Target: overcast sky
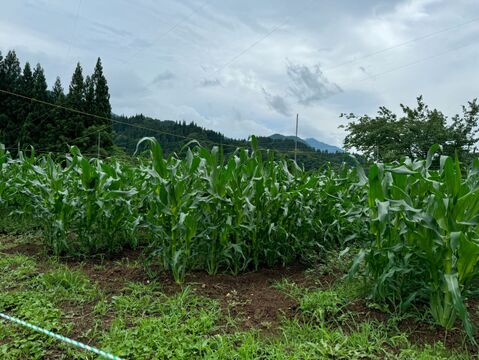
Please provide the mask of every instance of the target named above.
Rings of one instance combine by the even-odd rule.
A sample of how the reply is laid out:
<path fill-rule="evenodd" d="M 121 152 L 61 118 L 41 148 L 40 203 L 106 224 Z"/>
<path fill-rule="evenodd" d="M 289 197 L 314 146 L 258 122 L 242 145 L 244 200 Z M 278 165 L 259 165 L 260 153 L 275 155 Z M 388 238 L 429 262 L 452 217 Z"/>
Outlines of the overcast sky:
<path fill-rule="evenodd" d="M 300 115 L 300 136 L 311 137 L 336 145 L 342 145 L 344 134 L 338 126 L 346 121 L 338 116 L 343 112 L 374 114 L 379 106 L 385 105 L 397 111 L 399 103 L 413 105 L 416 97 L 423 93 L 426 102 L 450 115 L 459 112 L 463 104 L 479 95 L 479 43 L 479 0 L 361 0 L 295 0 L 187 0 L 183 1 L 69 0 L 17 0 L 2 2 L 0 16 L 0 51 L 15 49 L 22 62 L 41 63 L 45 69 L 50 87 L 58 74 L 67 89 L 76 62 L 81 62 L 86 74 L 91 73 L 97 57 L 101 56 L 110 88 L 112 106 L 115 113 L 128 115 L 140 113 L 161 119 L 194 121 L 205 127 L 220 131 L 231 137 L 244 138 L 251 134 L 268 135 L 274 133 L 293 134 L 295 113 Z"/>

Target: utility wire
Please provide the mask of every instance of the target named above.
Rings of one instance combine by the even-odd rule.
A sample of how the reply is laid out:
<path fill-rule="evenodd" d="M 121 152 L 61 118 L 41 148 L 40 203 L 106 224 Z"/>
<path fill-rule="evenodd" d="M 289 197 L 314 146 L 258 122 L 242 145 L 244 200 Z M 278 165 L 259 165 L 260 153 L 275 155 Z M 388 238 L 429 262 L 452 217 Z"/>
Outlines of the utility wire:
<path fill-rule="evenodd" d="M 207 4 L 206 2 L 203 2 L 200 6 L 195 9 L 187 16 L 181 20 L 172 25 L 169 29 L 162 33 L 157 37 L 153 40 L 153 42 L 157 42 L 158 41 L 176 29 L 181 25 L 192 18 L 192 17 L 204 8 Z M 130 62 L 135 58 L 143 51 L 146 51 L 141 49 L 138 51 L 125 62 Z"/>
<path fill-rule="evenodd" d="M 469 44 L 464 44 L 444 51 L 424 58 L 418 59 L 412 62 L 390 69 L 380 73 L 370 75 L 357 81 L 357 82 L 361 82 L 373 79 L 405 68 L 410 67 L 429 60 L 440 57 L 447 54 L 476 44 L 474 43 L 467 43 Z M 325 97 L 322 100 L 330 98 L 337 95 L 342 92 L 337 92 Z M 305 105 L 301 100 L 293 103 L 294 105 L 298 104 Z"/>
<path fill-rule="evenodd" d="M 453 26 L 441 29 L 437 31 L 426 34 L 382 49 L 377 50 L 373 52 L 364 54 L 364 55 L 358 58 L 354 59 L 328 67 L 320 70 L 325 71 L 332 70 L 360 61 L 397 48 L 408 45 L 415 42 L 454 30 L 458 29 L 464 26 L 466 26 L 479 21 L 479 18 L 474 18 L 465 22 L 457 24 Z M 379 73 L 381 74 L 371 75 L 359 81 L 367 80 L 383 74 L 383 73 Z M 383 72 L 385 74 L 411 65 L 408 65 L 395 68 L 389 71 Z M 289 79 L 285 85 L 289 85 L 291 83 L 295 83 L 297 79 Z M 328 98 L 337 94 L 337 93 L 330 95 L 325 98 Z M 302 102 L 300 101 L 293 103 L 295 104 L 299 104 Z M 433 55 L 431 58 L 437 57 L 437 55 Z M 425 61 L 426 60 L 421 60 L 417 62 Z"/>
<path fill-rule="evenodd" d="M 75 18 L 73 28 L 73 35 L 68 44 L 67 58 L 68 58 L 71 52 L 72 45 L 73 39 L 77 38 L 76 37 L 78 24 L 79 17 L 80 15 L 80 11 L 83 1 L 84 0 L 78 0 L 76 12 L 74 18 Z M 49 109 L 43 114 L 38 117 L 38 118 L 34 119 L 34 121 L 37 121 L 50 113 L 54 109 Z M 36 126 L 40 126 L 47 118 L 46 118 L 39 123 L 40 124 L 36 124 Z"/>
<path fill-rule="evenodd" d="M 376 78 L 376 77 L 385 75 L 386 74 L 412 66 L 432 59 L 440 57 L 449 53 L 454 52 L 456 51 L 472 45 L 476 45 L 473 43 L 467 43 L 469 44 L 464 44 L 454 48 L 435 54 L 428 57 L 422 58 L 412 62 L 396 67 L 380 73 L 374 74 L 360 80 L 358 81 L 364 81 Z"/>
<path fill-rule="evenodd" d="M 109 121 L 120 124 L 154 132 L 171 136 L 184 139 L 190 141 L 195 139 L 190 137 L 156 129 L 151 128 L 114 119 L 99 115 L 88 113 L 84 111 L 79 110 L 61 105 L 52 103 L 27 96 L 6 90 L 0 89 L 0 92 L 9 95 L 14 96 L 26 100 L 42 104 L 61 109 L 86 116 L 94 117 L 95 118 Z M 203 140 L 200 142 L 221 147 L 230 147 L 236 149 L 242 147 L 237 145 L 217 143 L 213 141 L 207 140 Z M 276 149 L 260 148 L 257 150 L 266 151 L 274 151 L 284 153 L 295 152 L 293 151 L 283 151 Z M 306 151 L 309 153 L 315 154 L 319 153 L 315 150 L 310 151 Z M 86 136 L 82 135 L 82 137 L 74 139 L 72 141 L 80 139 Z M 95 129 L 95 132 L 101 131 L 101 129 Z"/>
<path fill-rule="evenodd" d="M 113 122 L 116 123 L 141 129 L 163 134 L 188 140 L 194 140 L 190 137 L 164 131 L 117 120 L 103 116 L 89 113 L 79 110 L 52 103 L 27 96 L 6 90 L 0 89 L 0 92 L 34 102 L 65 110 L 79 114 Z M 415 65 L 422 62 L 445 55 L 445 54 L 473 45 L 470 42 L 469 44 L 465 44 L 428 57 L 391 69 L 381 73 L 370 76 L 358 81 L 365 81 L 380 76 Z M 218 143 L 208 140 L 204 140 L 201 142 L 222 147 L 231 147 L 236 149 L 241 146 L 231 144 L 224 144 Z M 71 140 L 73 141 L 77 141 L 91 135 L 90 134 Z M 260 149 L 258 150 L 267 151 L 277 151 L 281 152 L 280 150 L 272 149 Z M 102 128 L 94 130 L 93 134 L 102 130 Z M 314 150 L 308 153 L 318 153 Z M 337 95 L 337 93 L 330 95 L 329 97 Z M 287 153 L 288 151 L 282 151 L 283 153 Z M 294 104 L 298 104 L 301 102 L 299 101 Z M 290 152 L 294 153 L 294 151 L 290 151 Z"/>
<path fill-rule="evenodd" d="M 400 43 L 368 53 L 361 55 L 361 56 L 323 69 L 324 71 L 328 70 L 332 70 L 338 68 L 378 55 L 394 49 L 402 47 L 434 36 L 458 29 L 462 27 L 479 21 L 479 17 L 467 21 L 449 27 L 443 28 L 437 31 L 422 35 L 418 37 L 410 39 Z"/>
<path fill-rule="evenodd" d="M 276 26 L 271 30 L 261 37 L 242 50 L 221 66 L 217 69 L 211 72 L 210 75 L 216 74 L 220 72 L 233 63 L 260 43 L 272 35 L 272 34 L 286 25 L 293 19 L 291 18 L 303 13 L 312 7 L 308 6 L 312 4 L 316 1 L 312 0 L 308 4 L 307 6 L 303 8 L 292 16 L 288 17 L 285 21 Z"/>
<path fill-rule="evenodd" d="M 77 30 L 77 25 L 80 12 L 80 10 L 83 0 L 78 0 L 78 4 L 75 17 L 73 32 L 73 38 L 77 37 L 76 36 Z M 72 40 L 70 40 L 67 54 L 67 58 L 69 57 L 71 50 L 72 44 Z"/>

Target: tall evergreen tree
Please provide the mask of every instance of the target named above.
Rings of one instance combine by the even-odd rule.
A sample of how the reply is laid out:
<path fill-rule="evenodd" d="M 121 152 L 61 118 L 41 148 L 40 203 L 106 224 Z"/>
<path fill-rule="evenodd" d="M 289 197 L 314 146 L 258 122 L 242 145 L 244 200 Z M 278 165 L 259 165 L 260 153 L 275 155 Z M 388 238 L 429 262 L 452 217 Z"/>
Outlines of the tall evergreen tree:
<path fill-rule="evenodd" d="M 44 101 L 48 101 L 48 93 L 47 91 L 48 87 L 45 76 L 44 71 L 40 64 L 37 64 L 34 70 L 33 75 L 33 83 L 34 81 L 33 90 L 33 96 L 37 99 Z"/>
<path fill-rule="evenodd" d="M 80 114 L 66 109 L 54 108 L 40 102 L 30 101 L 0 92 L 0 141 L 11 147 L 32 145 L 41 150 L 58 151 L 66 150 L 65 145 L 77 145 L 83 150 L 97 151 L 97 135 L 101 134 L 101 148 L 103 153 L 111 148 L 112 144 L 111 108 L 109 91 L 100 58 L 98 58 L 93 74 L 84 78 L 82 66 L 78 63 L 72 76 L 67 96 L 58 77 L 51 91 L 49 91 L 43 68 L 38 63 L 33 71 L 29 63 L 24 63 L 23 72 L 15 52 L 10 50 L 4 58 L 0 51 L 0 88 L 47 102 L 51 102 L 69 108 L 98 115 L 102 118 Z"/>
<path fill-rule="evenodd" d="M 32 104 L 32 110 L 28 116 L 25 123 L 30 129 L 29 133 L 31 138 L 30 143 L 36 147 L 45 150 L 49 150 L 49 144 L 47 140 L 48 136 L 47 131 L 47 124 L 52 121 L 54 121 L 53 115 L 54 115 L 53 109 L 44 104 L 36 102 Z M 33 73 L 33 89 L 32 94 L 34 98 L 43 101 L 49 101 L 48 87 L 44 73 L 44 71 L 40 64 L 37 64 Z"/>
<path fill-rule="evenodd" d="M 53 100 L 55 104 L 59 105 L 63 105 L 65 100 L 65 96 L 63 87 L 61 81 L 60 77 L 57 77 L 53 86 L 52 91 Z"/>
<path fill-rule="evenodd" d="M 95 114 L 109 118 L 111 117 L 111 110 L 109 89 L 107 83 L 107 81 L 103 73 L 103 69 L 100 57 L 98 59 L 92 77 L 95 89 L 95 97 L 94 110 Z"/>
<path fill-rule="evenodd" d="M 26 62 L 24 66 L 21 78 L 19 89 L 18 89 L 23 95 L 30 96 L 33 94 L 33 87 L 34 83 L 33 74 L 29 62 Z"/>
<path fill-rule="evenodd" d="M 102 128 L 100 133 L 101 137 L 101 147 L 108 150 L 112 145 L 113 141 L 112 132 L 111 115 L 110 95 L 109 92 L 108 84 L 103 72 L 103 68 L 100 57 L 98 59 L 92 76 L 92 80 L 94 88 L 94 98 L 93 107 L 90 109 L 94 114 L 106 118 L 104 119 L 95 118 L 95 125 Z"/>
<path fill-rule="evenodd" d="M 2 142 L 9 147 L 15 147 L 18 143 L 19 127 L 17 123 L 17 113 L 18 107 L 22 105 L 20 100 L 10 95 L 0 93 L 0 108 L 3 114 L 0 117 L 0 131 L 2 134 Z M 0 84 L 1 89 L 13 92 L 18 91 L 21 80 L 21 70 L 20 63 L 16 55 L 15 51 L 9 51 L 3 60 L 2 67 L 3 80 Z"/>
<path fill-rule="evenodd" d="M 85 96 L 84 79 L 80 63 L 77 63 L 69 88 L 68 94 L 66 98 L 66 105 L 71 108 L 76 110 L 83 111 L 85 110 Z M 71 141 L 81 136 L 85 128 L 84 124 L 85 122 L 83 115 L 71 112 L 68 116 L 64 124 L 65 130 L 64 132 L 65 138 L 70 145 L 72 145 Z"/>
<path fill-rule="evenodd" d="M 4 110 L 2 106 L 2 99 L 4 98 L 4 94 L 0 92 L 0 143 L 5 143 L 4 133 L 5 131 L 5 126 L 8 120 L 7 116 L 4 112 Z M 3 88 L 5 81 L 4 59 L 3 58 L 2 52 L 0 50 L 0 89 L 4 89 Z"/>
<path fill-rule="evenodd" d="M 60 108 L 51 109 L 51 117 L 45 127 L 46 128 L 47 136 L 46 142 L 48 143 L 47 149 L 52 151 L 59 152 L 65 150 L 64 142 L 68 139 L 63 134 L 65 130 L 65 126 L 67 117 L 65 112 L 66 111 Z M 66 98 L 63 87 L 61 83 L 61 79 L 57 77 L 55 82 L 51 91 L 51 100 L 55 105 L 65 106 Z"/>
<path fill-rule="evenodd" d="M 95 102 L 95 86 L 92 77 L 88 76 L 86 76 L 85 81 L 84 88 L 85 86 L 85 107 L 87 112 L 93 112 L 94 114 Z M 89 128 L 91 126 L 95 124 L 95 118 L 89 117 L 87 117 L 85 123 L 85 128 Z"/>
<path fill-rule="evenodd" d="M 15 114 L 16 119 L 16 127 L 17 129 L 16 136 L 20 145 L 35 145 L 32 139 L 32 127 L 30 123 L 31 121 L 34 104 L 29 101 L 18 102 L 18 107 Z M 31 97 L 33 96 L 34 79 L 32 71 L 29 62 L 26 62 L 23 69 L 18 90 L 23 95 Z"/>
<path fill-rule="evenodd" d="M 2 52 L 0 50 L 0 88 L 4 81 L 4 65 Z"/>
<path fill-rule="evenodd" d="M 11 91 L 16 91 L 18 87 L 21 74 L 21 70 L 20 63 L 15 52 L 16 51 L 9 51 L 5 57 L 3 61 L 4 77 L 4 83 L 0 85 L 3 89 L 7 89 Z"/>

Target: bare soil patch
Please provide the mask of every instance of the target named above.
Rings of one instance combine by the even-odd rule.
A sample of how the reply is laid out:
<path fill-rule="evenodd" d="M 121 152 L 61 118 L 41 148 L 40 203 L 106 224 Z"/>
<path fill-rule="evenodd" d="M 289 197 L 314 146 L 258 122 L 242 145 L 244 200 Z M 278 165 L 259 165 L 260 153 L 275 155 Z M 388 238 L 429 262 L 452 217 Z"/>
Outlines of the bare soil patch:
<path fill-rule="evenodd" d="M 236 276 L 224 274 L 211 276 L 204 272 L 191 272 L 183 284 L 177 284 L 167 272 L 157 272 L 153 278 L 149 276 L 142 265 L 142 251 L 129 249 L 114 257 L 106 258 L 79 259 L 67 258 L 60 259 L 64 264 L 84 272 L 109 297 L 120 294 L 129 282 L 136 282 L 147 284 L 154 280 L 160 284 L 162 291 L 168 294 L 174 294 L 188 286 L 197 294 L 217 300 L 224 313 L 236 319 L 241 329 L 245 330 L 253 328 L 262 330 L 265 335 L 276 335 L 282 317 L 293 318 L 300 315 L 298 309 L 299 305 L 296 300 L 273 287 L 275 282 L 286 279 L 304 288 L 329 288 L 344 274 L 316 274 L 310 277 L 305 274 L 305 267 L 300 265 L 270 269 L 263 268 L 255 272 L 244 273 Z M 446 348 L 462 350 L 466 348 L 473 354 L 478 351 L 468 343 L 458 321 L 457 328 L 447 331 L 431 323 L 413 318 L 409 318 L 398 322 L 398 329 L 408 335 L 409 341 L 420 346 L 444 341 Z M 66 318 L 76 324 L 71 337 L 88 343 L 91 339 L 82 336 L 93 327 L 97 319 L 93 312 L 94 302 L 81 304 L 73 302 L 61 304 Z M 369 307 L 364 300 L 359 299 L 346 305 L 342 311 L 351 314 L 357 323 L 369 321 L 376 321 L 387 324 L 391 316 L 387 313 Z M 48 255 L 42 246 L 37 244 L 13 244 L 0 252 L 8 254 L 22 254 L 36 258 L 40 271 L 49 271 Z M 479 301 L 468 301 L 470 312 L 475 324 L 479 324 Z M 103 330 L 108 328 L 113 318 L 106 314 L 101 320 Z M 6 236 L 0 240 L 5 244 Z M 475 338 L 479 343 L 479 335 Z"/>

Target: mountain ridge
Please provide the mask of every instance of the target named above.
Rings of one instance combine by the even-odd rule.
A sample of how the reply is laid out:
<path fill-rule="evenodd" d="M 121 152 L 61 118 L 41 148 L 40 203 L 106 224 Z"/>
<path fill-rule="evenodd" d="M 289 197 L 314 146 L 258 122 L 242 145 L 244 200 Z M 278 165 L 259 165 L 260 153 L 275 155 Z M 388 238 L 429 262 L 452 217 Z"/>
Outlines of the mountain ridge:
<path fill-rule="evenodd" d="M 341 153 L 345 153 L 345 151 L 339 147 L 322 142 L 314 138 L 308 138 L 304 139 L 297 137 L 298 141 L 309 146 L 310 147 L 316 150 L 325 151 L 329 153 L 334 153 L 338 152 Z M 297 136 L 291 135 L 284 135 L 276 133 L 269 136 L 269 138 L 276 140 L 295 140 Z"/>
<path fill-rule="evenodd" d="M 137 143 L 141 138 L 154 136 L 159 142 L 165 154 L 168 155 L 174 152 L 180 152 L 186 144 L 192 140 L 196 140 L 204 146 L 210 147 L 221 144 L 225 155 L 233 154 L 237 148 L 250 148 L 251 144 L 248 140 L 230 138 L 217 131 L 203 128 L 193 122 L 160 120 L 139 114 L 134 116 L 112 115 L 115 120 L 113 124 L 114 136 L 114 144 L 128 154 L 133 154 L 137 149 Z M 319 168 L 329 163 L 339 166 L 343 163 L 353 164 L 349 156 L 345 153 L 330 153 L 316 150 L 302 140 L 297 145 L 297 161 L 307 170 Z M 276 139 L 269 137 L 256 136 L 259 148 L 272 150 L 278 158 L 294 158 L 294 153 L 295 144 L 294 139 Z"/>

